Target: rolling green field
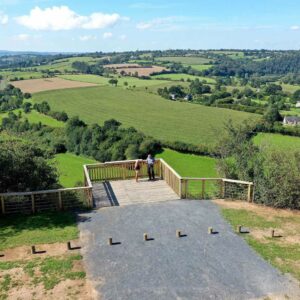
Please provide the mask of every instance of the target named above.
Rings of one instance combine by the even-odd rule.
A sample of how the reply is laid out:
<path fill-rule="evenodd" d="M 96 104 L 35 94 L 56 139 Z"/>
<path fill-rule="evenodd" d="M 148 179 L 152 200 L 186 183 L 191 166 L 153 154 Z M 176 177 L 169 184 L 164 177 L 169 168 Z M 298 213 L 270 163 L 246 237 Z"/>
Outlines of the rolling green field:
<path fill-rule="evenodd" d="M 96 84 L 109 86 L 111 85 L 107 82 L 111 79 L 102 76 L 92 75 L 85 75 L 81 74 L 83 75 L 62 75 L 58 77 L 65 79 L 83 82 L 94 83 Z M 124 77 L 115 77 L 118 81 L 118 86 L 122 86 L 125 87 L 124 83 L 127 82 L 128 86 L 145 87 L 157 85 L 161 84 L 161 81 L 153 79 L 149 80 L 145 80 L 133 77 L 126 76 Z"/>
<path fill-rule="evenodd" d="M 42 78 L 43 74 L 40 72 L 29 71 L 23 70 L 25 71 L 0 71 L 0 75 L 1 75 L 7 79 L 9 82 L 12 78 L 13 79 L 16 77 L 26 79 L 35 79 Z"/>
<path fill-rule="evenodd" d="M 199 71 L 201 71 L 209 69 L 213 66 L 209 64 L 190 65 L 188 64 L 182 64 L 186 67 L 191 66 L 192 68 L 193 69 Z"/>
<path fill-rule="evenodd" d="M 254 139 L 254 141 L 257 145 L 268 146 L 275 149 L 284 150 L 296 150 L 296 149 L 300 150 L 300 137 L 287 136 L 279 134 L 263 133 L 259 133 Z"/>
<path fill-rule="evenodd" d="M 171 80 L 178 81 L 182 80 L 182 79 L 186 81 L 187 79 L 194 80 L 198 78 L 200 80 L 204 81 L 204 80 L 208 83 L 213 84 L 216 82 L 215 79 L 207 77 L 197 76 L 187 74 L 179 73 L 177 74 L 162 74 L 151 76 L 153 78 L 165 78 Z"/>
<path fill-rule="evenodd" d="M 166 57 L 160 57 L 156 58 L 157 61 L 170 62 L 175 62 L 184 64 L 189 65 L 197 65 L 210 64 L 208 63 L 212 60 L 203 57 L 189 56 L 170 56 Z"/>
<path fill-rule="evenodd" d="M 204 178 L 211 177 L 209 178 L 217 177 L 216 164 L 216 159 L 210 157 L 194 155 L 195 154 L 187 154 L 181 153 L 173 150 L 167 149 L 164 149 L 164 151 L 156 156 L 165 160 L 177 173 L 183 177 L 197 177 Z"/>
<path fill-rule="evenodd" d="M 59 180 L 60 184 L 64 187 L 73 187 L 77 184 L 75 183 L 83 182 L 83 165 L 85 164 L 89 164 L 96 163 L 96 161 L 92 159 L 81 156 L 77 156 L 74 154 L 69 153 L 65 153 L 63 154 L 57 154 L 53 160 L 58 170 L 59 174 Z"/>
<path fill-rule="evenodd" d="M 44 125 L 52 127 L 64 127 L 65 125 L 65 123 L 57 120 L 51 117 L 40 113 L 34 110 L 33 110 L 29 113 L 25 114 L 22 109 L 17 109 L 13 111 L 17 116 L 20 110 L 22 113 L 22 120 L 28 119 L 29 123 L 36 123 L 36 124 L 40 122 Z M 0 124 L 5 116 L 6 118 L 8 113 L 0 113 Z"/>
<path fill-rule="evenodd" d="M 162 140 L 173 141 L 181 141 L 189 143 L 198 144 L 214 145 L 223 131 L 224 123 L 231 119 L 235 123 L 239 123 L 249 119 L 259 119 L 258 115 L 242 112 L 187 103 L 170 101 L 153 94 L 140 91 L 125 90 L 120 88 L 101 86 L 99 87 L 61 90 L 42 92 L 34 95 L 33 101 L 39 102 L 47 100 L 53 110 L 61 111 L 64 110 L 71 116 L 79 115 L 86 123 L 102 123 L 106 120 L 113 118 L 117 119 L 126 127 L 132 126 L 146 134 Z"/>

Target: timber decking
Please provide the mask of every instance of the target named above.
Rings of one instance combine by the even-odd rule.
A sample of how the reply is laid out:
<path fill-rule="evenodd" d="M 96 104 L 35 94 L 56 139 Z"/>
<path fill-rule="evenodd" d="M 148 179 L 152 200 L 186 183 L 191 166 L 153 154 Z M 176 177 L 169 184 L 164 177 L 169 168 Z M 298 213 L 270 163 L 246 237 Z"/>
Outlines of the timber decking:
<path fill-rule="evenodd" d="M 142 179 L 137 183 L 133 180 L 112 181 L 110 182 L 93 184 L 93 195 L 94 201 L 96 208 L 108 206 L 139 204 L 147 203 L 160 202 L 172 200 L 178 200 L 179 196 L 172 190 L 164 180 L 160 180 L 150 181 Z"/>

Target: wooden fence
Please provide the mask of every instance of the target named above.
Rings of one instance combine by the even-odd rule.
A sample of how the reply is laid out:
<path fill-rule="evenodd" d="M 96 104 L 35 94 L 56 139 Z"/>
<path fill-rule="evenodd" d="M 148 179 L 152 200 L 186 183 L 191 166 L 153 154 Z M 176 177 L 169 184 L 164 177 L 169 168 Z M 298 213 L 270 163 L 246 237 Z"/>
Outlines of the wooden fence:
<path fill-rule="evenodd" d="M 87 208 L 93 207 L 93 202 L 92 187 L 93 182 L 130 179 L 134 178 L 135 174 L 134 168 L 135 160 L 119 161 L 95 164 L 84 165 L 84 180 L 85 186 L 81 187 L 51 190 L 0 194 L 0 215 L 8 214 L 21 213 L 27 214 L 52 210 L 53 211 Z M 182 177 L 162 159 L 158 159 L 155 163 L 154 168 L 155 176 L 165 180 L 178 196 L 183 199 L 211 199 L 215 198 L 226 199 L 234 199 L 245 200 L 251 202 L 254 198 L 254 188 L 253 183 L 244 181 L 219 178 L 196 178 Z M 147 165 L 145 161 L 141 161 L 140 177 L 147 177 Z"/>

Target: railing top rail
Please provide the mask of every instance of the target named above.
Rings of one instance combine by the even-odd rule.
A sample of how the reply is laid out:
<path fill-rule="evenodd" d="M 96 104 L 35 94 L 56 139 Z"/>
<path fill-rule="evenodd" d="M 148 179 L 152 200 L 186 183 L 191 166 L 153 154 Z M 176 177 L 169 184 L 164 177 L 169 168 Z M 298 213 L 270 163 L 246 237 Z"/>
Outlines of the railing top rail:
<path fill-rule="evenodd" d="M 4 193 L 0 193 L 0 197 L 3 196 L 22 196 L 38 194 L 56 193 L 61 192 L 75 191 L 91 189 L 93 187 L 87 186 L 86 187 L 82 187 L 66 188 L 57 189 L 49 190 L 30 191 L 28 192 L 16 192 Z"/>
<path fill-rule="evenodd" d="M 120 161 L 116 161 L 100 163 L 88 164 L 84 165 L 88 168 L 98 167 L 103 166 L 112 165 L 123 164 L 130 163 L 134 163 L 137 161 L 135 160 L 124 160 Z M 139 159 L 141 160 L 139 161 L 146 162 L 146 160 Z M 162 159 L 155 159 L 155 161 L 159 161 Z"/>
<path fill-rule="evenodd" d="M 194 177 L 182 177 L 183 180 L 192 180 L 196 181 L 199 180 L 203 181 L 207 181 L 212 180 L 210 181 L 218 180 L 220 181 L 224 179 L 222 178 L 202 178 L 198 177 L 200 178 Z"/>
<path fill-rule="evenodd" d="M 92 184 L 90 178 L 88 170 L 86 165 L 83 166 L 85 176 L 88 186 L 88 187 L 92 188 Z"/>
<path fill-rule="evenodd" d="M 223 178 L 223 181 L 226 182 L 237 183 L 242 184 L 253 185 L 253 182 L 243 181 L 239 180 L 229 179 Z"/>
<path fill-rule="evenodd" d="M 172 167 L 161 158 L 159 159 L 161 162 L 162 163 L 170 169 L 174 174 L 174 175 L 180 179 L 182 179 L 182 178 Z"/>

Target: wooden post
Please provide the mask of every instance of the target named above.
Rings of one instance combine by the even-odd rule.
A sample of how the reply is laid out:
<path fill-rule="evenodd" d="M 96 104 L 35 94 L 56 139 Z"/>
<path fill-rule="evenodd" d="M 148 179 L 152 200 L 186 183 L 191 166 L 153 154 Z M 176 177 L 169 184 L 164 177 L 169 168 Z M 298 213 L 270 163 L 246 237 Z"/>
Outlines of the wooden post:
<path fill-rule="evenodd" d="M 144 233 L 143 237 L 144 241 L 148 241 L 148 234 L 146 233 Z"/>
<path fill-rule="evenodd" d="M 181 231 L 180 230 L 176 230 L 176 237 L 179 238 L 181 237 Z"/>
<path fill-rule="evenodd" d="M 112 238 L 111 236 L 108 240 L 108 245 L 112 245 L 113 244 L 112 239 Z"/>
<path fill-rule="evenodd" d="M 2 214 L 5 214 L 5 205 L 4 196 L 1 196 L 1 200 Z"/>
<path fill-rule="evenodd" d="M 237 232 L 240 233 L 241 233 L 241 229 L 242 227 L 243 226 L 239 225 L 237 227 Z"/>
<path fill-rule="evenodd" d="M 205 180 L 202 180 L 202 200 L 204 200 L 205 196 Z"/>
<path fill-rule="evenodd" d="M 253 185 L 249 184 L 248 185 L 248 190 L 247 201 L 250 202 L 251 202 L 251 186 Z"/>
<path fill-rule="evenodd" d="M 182 198 L 182 186 L 183 184 L 182 179 L 179 179 L 179 194 L 181 200 Z"/>
<path fill-rule="evenodd" d="M 271 237 L 274 238 L 275 236 L 275 230 L 273 228 L 271 231 Z"/>
<path fill-rule="evenodd" d="M 59 210 L 62 210 L 63 209 L 63 205 L 62 200 L 61 193 L 59 190 L 58 194 L 59 206 Z"/>
<path fill-rule="evenodd" d="M 225 183 L 222 179 L 221 181 L 221 194 L 220 192 L 221 199 L 224 199 L 225 197 Z"/>
<path fill-rule="evenodd" d="M 35 213 L 35 207 L 34 194 L 31 195 L 32 209 L 32 213 Z"/>
<path fill-rule="evenodd" d="M 213 228 L 212 227 L 208 227 L 208 234 L 213 234 Z"/>

